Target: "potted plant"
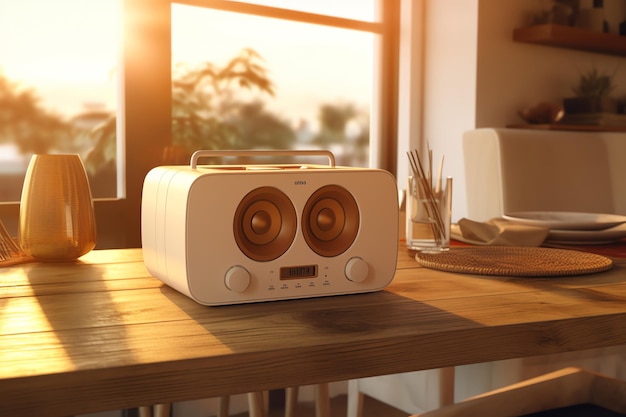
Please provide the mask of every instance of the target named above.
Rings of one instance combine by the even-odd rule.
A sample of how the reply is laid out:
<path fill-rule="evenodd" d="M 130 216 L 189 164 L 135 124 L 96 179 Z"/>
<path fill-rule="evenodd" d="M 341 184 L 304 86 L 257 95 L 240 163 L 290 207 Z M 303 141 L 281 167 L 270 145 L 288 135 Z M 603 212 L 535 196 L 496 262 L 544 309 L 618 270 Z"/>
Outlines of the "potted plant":
<path fill-rule="evenodd" d="M 617 100 L 609 95 L 615 88 L 613 81 L 613 75 L 603 74 L 595 67 L 585 73 L 581 74 L 578 84 L 571 89 L 576 96 L 563 99 L 563 106 L 566 114 L 610 113 L 617 113 Z"/>

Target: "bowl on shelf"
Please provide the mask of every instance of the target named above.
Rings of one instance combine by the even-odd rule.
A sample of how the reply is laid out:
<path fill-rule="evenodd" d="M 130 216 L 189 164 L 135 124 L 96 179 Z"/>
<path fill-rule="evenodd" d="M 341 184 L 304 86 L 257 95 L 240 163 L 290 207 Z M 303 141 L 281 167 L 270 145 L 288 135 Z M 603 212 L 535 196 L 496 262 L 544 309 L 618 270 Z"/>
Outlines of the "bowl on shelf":
<path fill-rule="evenodd" d="M 530 124 L 548 124 L 557 123 L 564 116 L 564 110 L 562 106 L 563 105 L 546 102 L 542 102 L 534 106 L 518 110 L 518 115 L 526 122 Z"/>

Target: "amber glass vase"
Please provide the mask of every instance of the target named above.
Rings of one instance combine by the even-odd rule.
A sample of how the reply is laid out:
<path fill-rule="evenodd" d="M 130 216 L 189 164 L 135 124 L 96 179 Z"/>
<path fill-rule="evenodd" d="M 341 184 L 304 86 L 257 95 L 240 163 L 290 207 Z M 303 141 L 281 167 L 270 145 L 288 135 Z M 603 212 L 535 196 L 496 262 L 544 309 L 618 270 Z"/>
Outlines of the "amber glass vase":
<path fill-rule="evenodd" d="M 55 261 L 74 260 L 92 250 L 96 243 L 96 227 L 92 196 L 84 166 L 78 155 L 33 155 L 27 170 L 21 197 L 19 232 L 19 238 L 23 251 L 28 255 L 43 261 Z"/>

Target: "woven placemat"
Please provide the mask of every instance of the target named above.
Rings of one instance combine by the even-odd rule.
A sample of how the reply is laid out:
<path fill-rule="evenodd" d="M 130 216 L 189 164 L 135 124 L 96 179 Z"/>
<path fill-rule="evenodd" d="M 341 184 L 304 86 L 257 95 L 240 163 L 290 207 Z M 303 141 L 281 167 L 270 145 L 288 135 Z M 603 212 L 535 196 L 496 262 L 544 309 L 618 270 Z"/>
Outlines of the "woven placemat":
<path fill-rule="evenodd" d="M 451 272 L 490 275 L 530 277 L 547 277 L 588 274 L 604 271 L 612 268 L 613 260 L 600 255 L 573 250 L 537 247 L 486 246 L 451 249 L 447 252 L 437 253 L 418 252 L 415 259 L 425 267 Z"/>

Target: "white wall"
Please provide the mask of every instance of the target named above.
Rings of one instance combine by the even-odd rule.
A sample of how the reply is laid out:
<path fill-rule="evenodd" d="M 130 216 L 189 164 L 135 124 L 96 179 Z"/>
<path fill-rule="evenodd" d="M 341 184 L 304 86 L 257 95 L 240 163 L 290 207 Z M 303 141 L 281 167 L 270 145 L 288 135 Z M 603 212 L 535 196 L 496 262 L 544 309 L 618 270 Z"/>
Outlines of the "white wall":
<path fill-rule="evenodd" d="M 444 158 L 444 176 L 453 176 L 453 221 L 465 216 L 465 194 L 461 138 L 464 131 L 473 128 L 475 123 L 476 103 L 477 34 L 478 14 L 478 0 L 427 0 L 425 7 L 425 39 L 423 100 L 423 126 L 422 139 L 433 149 L 434 161 L 439 161 L 443 154 Z"/>
<path fill-rule="evenodd" d="M 571 88 L 577 81 L 581 71 L 586 71 L 593 65 L 606 72 L 617 71 L 615 97 L 626 95 L 626 70 L 623 57 L 559 48 L 513 42 L 513 29 L 527 25 L 529 15 L 548 5 L 548 0 L 425 0 L 425 30 L 424 95 L 422 129 L 422 139 L 428 141 L 435 155 L 446 154 L 446 174 L 454 177 L 453 221 L 467 215 L 462 148 L 463 131 L 483 127 L 502 127 L 523 122 L 516 114 L 519 109 L 537 104 L 542 101 L 560 102 L 562 98 L 571 95 Z"/>
<path fill-rule="evenodd" d="M 413 149 L 419 148 L 422 128 L 421 120 L 423 111 L 422 106 L 423 101 L 422 97 L 423 57 L 424 40 L 423 36 L 422 23 L 424 19 L 424 0 L 401 0 L 400 39 L 399 73 L 398 116 L 398 141 L 397 162 L 398 184 L 400 188 L 406 187 L 406 178 L 410 173 L 407 152 Z"/>

